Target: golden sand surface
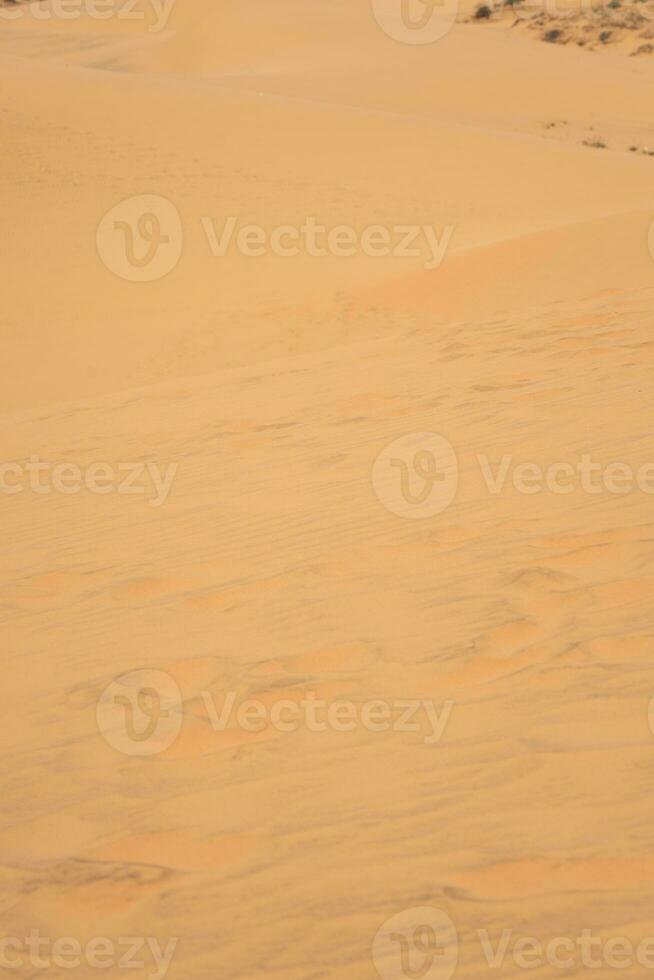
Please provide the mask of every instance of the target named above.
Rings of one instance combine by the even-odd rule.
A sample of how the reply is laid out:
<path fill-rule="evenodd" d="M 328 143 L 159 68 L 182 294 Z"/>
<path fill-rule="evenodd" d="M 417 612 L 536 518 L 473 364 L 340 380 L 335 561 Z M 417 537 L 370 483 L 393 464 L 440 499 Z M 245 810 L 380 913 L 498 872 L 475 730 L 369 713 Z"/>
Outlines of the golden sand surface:
<path fill-rule="evenodd" d="M 523 10 L 497 4 L 485 19 L 469 1 L 372 0 L 43 0 L 0 7 L 0 219 L 2 226 L 0 461 L 3 751 L 0 829 L 0 966 L 8 977 L 204 980 L 456 980 L 654 975 L 654 835 L 649 775 L 654 773 L 654 448 L 651 437 L 654 273 L 654 56 L 630 57 L 647 39 L 651 3 L 623 16 L 619 37 L 576 43 L 620 8 Z M 549 19 L 566 24 L 567 37 L 543 44 Z"/>

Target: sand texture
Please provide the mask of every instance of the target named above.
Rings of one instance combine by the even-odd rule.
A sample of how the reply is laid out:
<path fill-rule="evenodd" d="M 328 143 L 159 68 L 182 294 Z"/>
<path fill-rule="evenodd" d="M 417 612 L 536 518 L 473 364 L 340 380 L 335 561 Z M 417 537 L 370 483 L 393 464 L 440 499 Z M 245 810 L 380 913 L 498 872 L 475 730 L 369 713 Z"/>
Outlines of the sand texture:
<path fill-rule="evenodd" d="M 637 945 L 654 935 L 651 698 L 654 693 L 654 449 L 653 444 L 654 56 L 632 57 L 654 25 L 652 4 L 631 4 L 611 39 L 597 40 L 610 10 L 495 7 L 486 19 L 465 2 L 433 43 L 405 43 L 382 28 L 401 0 L 176 0 L 163 24 L 148 0 L 67 19 L 45 2 L 4 6 L 0 22 L 1 211 L 0 593 L 4 664 L 0 823 L 0 937 L 72 937 L 83 949 L 97 937 L 177 940 L 165 970 L 147 948 L 137 969 L 109 957 L 105 967 L 5 949 L 7 977 L 204 980 L 421 980 L 649 976 L 654 960 L 618 969 L 598 945 L 589 967 L 576 944 L 583 931 Z M 295 255 L 269 245 L 273 231 L 313 222 L 357 235 L 351 254 L 301 239 Z M 572 940 L 572 965 L 522 965 L 513 945 L 523 937 Z M 435 910 L 455 925 L 458 965 L 448 944 L 423 951 L 417 931 Z M 361 244 L 376 226 L 396 239 L 416 228 L 413 255 Z M 307 722 L 307 704 L 351 710 L 352 724 Z M 236 234 L 250 224 L 266 233 L 261 255 L 237 245 Z M 494 946 L 512 930 L 503 963 L 491 967 L 479 932 Z M 262 706 L 262 724 L 244 725 L 235 709 L 250 699 Z M 385 725 L 371 722 L 374 701 L 391 707 Z M 542 33 L 562 23 L 567 37 L 543 44 Z M 220 256 L 220 234 L 230 218 L 235 236 Z M 417 704 L 414 726 L 399 721 L 406 701 Z M 224 725 L 215 718 L 231 695 L 236 706 Z"/>

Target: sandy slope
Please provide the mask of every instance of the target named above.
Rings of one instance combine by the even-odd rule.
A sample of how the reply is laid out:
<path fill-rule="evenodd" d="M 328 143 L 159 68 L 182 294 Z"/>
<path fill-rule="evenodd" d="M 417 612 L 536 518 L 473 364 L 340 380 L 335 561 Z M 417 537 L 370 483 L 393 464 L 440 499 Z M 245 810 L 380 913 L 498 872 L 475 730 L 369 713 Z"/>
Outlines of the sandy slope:
<path fill-rule="evenodd" d="M 178 468 L 169 497 L 156 508 L 142 494 L 0 494 L 5 544 L 0 557 L 5 660 L 0 901 L 2 936 L 149 936 L 180 939 L 168 976 L 367 980 L 376 975 L 370 944 L 383 921 L 406 908 L 435 905 L 450 915 L 459 932 L 459 978 L 523 975 L 512 959 L 489 975 L 476 930 L 548 938 L 593 933 L 638 941 L 654 933 L 650 896 L 654 857 L 648 790 L 654 755 L 647 708 L 652 692 L 652 495 L 644 492 L 519 492 L 512 464 L 624 463 L 637 472 L 651 462 L 654 264 L 648 250 L 654 159 L 628 152 L 629 141 L 650 142 L 654 61 L 593 55 L 463 23 L 435 45 L 402 46 L 383 35 L 365 2 L 235 4 L 180 0 L 165 31 L 151 35 L 140 22 L 0 20 L 2 263 L 0 460 L 23 463 L 28 456 L 82 466 L 145 461 Z M 233 215 L 269 229 L 314 215 L 328 226 L 425 223 L 454 229 L 444 264 L 425 271 L 423 258 L 212 255 L 200 220 Z M 210 726 L 203 691 L 219 704 L 229 691 L 270 704 L 314 692 L 326 701 L 416 698 L 455 702 L 443 736 L 431 746 L 421 732 L 218 730 Z M 168 276 L 150 283 L 124 282 L 101 263 L 96 246 L 97 223 L 117 201 L 139 194 L 164 195 L 180 213 L 185 245 Z M 112 678 L 142 668 L 167 671 L 182 691 L 183 717 L 177 740 L 146 759 L 116 751 L 99 733 L 95 706 Z M 458 456 L 459 491 L 448 509 L 418 521 L 391 513 L 375 493 L 373 461 L 395 439 L 427 431 L 444 435 Z M 490 492 L 479 457 L 495 470 L 508 453 L 512 467 L 500 493 Z M 98 969 L 53 967 L 47 976 L 97 976 Z M 609 149 L 582 145 L 595 132 Z M 577 975 L 547 966 L 536 976 Z M 15 975 L 43 975 L 26 964 Z M 616 975 L 606 963 L 593 976 Z"/>

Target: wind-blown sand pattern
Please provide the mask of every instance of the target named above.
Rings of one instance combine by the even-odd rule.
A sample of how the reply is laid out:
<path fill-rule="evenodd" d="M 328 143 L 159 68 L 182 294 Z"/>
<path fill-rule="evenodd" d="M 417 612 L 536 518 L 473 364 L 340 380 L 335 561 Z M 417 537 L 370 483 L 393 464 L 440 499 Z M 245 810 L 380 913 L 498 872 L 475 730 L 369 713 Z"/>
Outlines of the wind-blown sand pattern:
<path fill-rule="evenodd" d="M 71 938 L 79 946 L 142 937 L 137 970 L 105 953 L 105 965 L 0 943 L 7 976 L 269 980 L 469 980 L 525 974 L 517 941 L 571 940 L 532 975 L 615 977 L 621 936 L 635 951 L 623 975 L 640 979 L 652 970 L 654 851 L 650 789 L 654 751 L 648 708 L 654 689 L 654 526 L 653 369 L 654 58 L 629 56 L 644 40 L 635 34 L 594 54 L 575 44 L 543 44 L 513 9 L 477 23 L 472 3 L 463 4 L 432 44 L 402 43 L 379 26 L 398 4 L 352 0 L 177 0 L 164 15 L 148 2 L 67 20 L 48 1 L 8 6 L 0 21 L 0 190 L 2 207 L 1 596 L 4 644 L 0 939 Z M 348 226 L 358 235 L 352 253 L 248 254 L 233 242 L 220 257 L 211 248 L 230 215 L 242 227 Z M 431 229 L 416 239 L 419 255 L 378 254 L 360 243 L 370 227 Z M 304 713 L 311 700 L 350 705 L 352 724 L 313 726 Z M 250 698 L 262 706 L 261 725 L 242 725 L 235 709 Z M 458 964 L 447 927 L 428 926 L 434 909 L 455 924 Z M 586 929 L 598 939 L 591 968 L 577 940 Z M 370 703 L 390 704 L 390 722 L 374 726 Z M 70 465 L 68 491 L 47 481 L 63 463 Z M 511 931 L 501 964 L 488 961 L 505 930 Z M 414 700 L 416 725 L 400 724 L 403 703 Z M 34 460 L 43 466 L 39 493 L 32 484 Z"/>

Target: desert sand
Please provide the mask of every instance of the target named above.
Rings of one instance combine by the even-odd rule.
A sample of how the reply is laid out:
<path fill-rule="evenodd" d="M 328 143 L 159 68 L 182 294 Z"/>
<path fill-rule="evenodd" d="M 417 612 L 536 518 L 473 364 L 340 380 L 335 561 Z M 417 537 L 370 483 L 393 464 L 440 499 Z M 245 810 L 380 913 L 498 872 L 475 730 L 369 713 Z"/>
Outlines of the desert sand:
<path fill-rule="evenodd" d="M 277 980 L 468 980 L 525 974 L 513 944 L 523 937 L 571 940 L 571 964 L 538 964 L 534 976 L 616 976 L 607 947 L 591 969 L 576 943 L 583 930 L 638 946 L 653 935 L 654 832 L 651 820 L 654 552 L 652 410 L 654 56 L 631 57 L 648 25 L 606 44 L 548 43 L 511 9 L 479 22 L 469 2 L 433 43 L 406 43 L 387 34 L 367 0 L 176 0 L 163 23 L 148 0 L 66 18 L 46 2 L 6 6 L 0 21 L 0 196 L 2 218 L 1 567 L 4 650 L 0 937 L 7 976 Z M 348 226 L 359 237 L 351 255 L 301 245 L 296 254 L 212 248 L 230 216 L 238 227 Z M 375 254 L 360 238 L 372 226 L 432 228 L 444 251 L 435 265 L 423 236 L 419 255 Z M 106 954 L 103 969 L 87 953 L 96 938 L 175 941 L 164 970 L 148 946 L 137 970 Z M 416 932 L 435 913 L 456 927 L 458 965 L 441 929 L 429 934 L 448 947 L 423 951 Z M 261 726 L 213 718 L 230 696 L 264 706 Z M 306 699 L 351 706 L 353 723 L 308 724 Z M 45 947 L 37 964 L 24 950 L 32 930 L 51 941 L 72 938 L 67 956 Z M 402 704 L 432 704 L 443 724 L 437 736 L 422 708 L 414 725 L 401 724 Z M 511 936 L 502 964 L 490 966 L 480 933 L 496 948 L 505 929 Z M 372 701 L 390 705 L 387 724 L 372 724 Z M 635 960 L 621 975 L 646 977 L 654 964 L 649 965 Z"/>

